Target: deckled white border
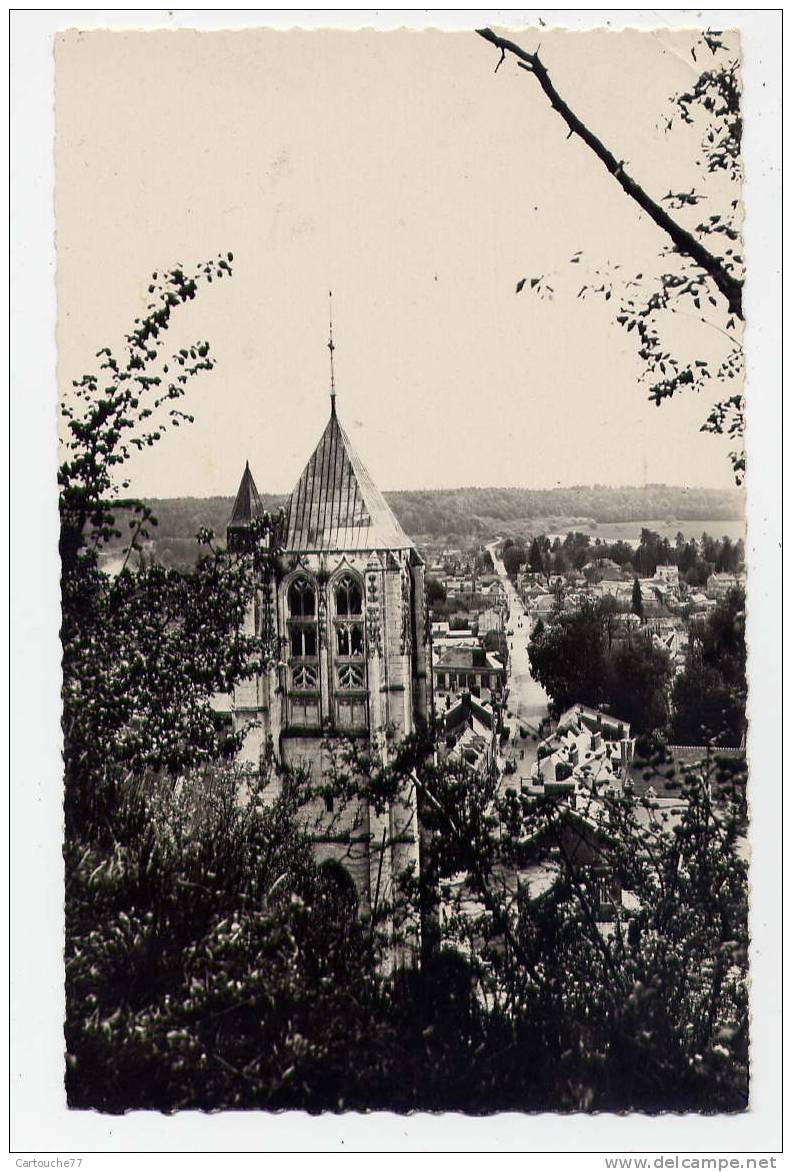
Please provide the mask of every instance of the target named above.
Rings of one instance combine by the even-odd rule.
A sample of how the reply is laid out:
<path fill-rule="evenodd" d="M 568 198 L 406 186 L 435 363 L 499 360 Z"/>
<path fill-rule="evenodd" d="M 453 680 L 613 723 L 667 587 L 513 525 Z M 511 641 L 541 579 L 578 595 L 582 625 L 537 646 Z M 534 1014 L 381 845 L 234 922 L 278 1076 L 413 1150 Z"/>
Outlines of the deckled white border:
<path fill-rule="evenodd" d="M 780 620 L 781 616 L 780 215 L 781 22 L 779 13 L 732 10 L 541 10 L 313 11 L 14 10 L 11 15 L 12 214 L 10 533 L 11 567 L 11 857 L 12 1096 L 11 1151 L 29 1153 L 142 1152 L 425 1151 L 572 1152 L 774 1152 L 780 1148 Z M 54 235 L 52 204 L 52 36 L 59 28 L 142 28 L 345 27 L 473 29 L 482 25 L 535 28 L 540 16 L 548 27 L 740 27 L 745 61 L 747 310 L 750 400 L 748 525 L 751 716 L 753 1048 L 752 1108 L 742 1116 L 498 1116 L 479 1120 L 460 1116 L 305 1116 L 300 1113 L 107 1117 L 65 1110 L 62 1090 L 61 875 L 57 517 L 54 489 L 55 354 Z M 541 1156 L 549 1167 L 604 1168 L 603 1157 Z M 217 1166 L 217 1157 L 191 1155 L 189 1165 Z M 86 1158 L 85 1167 L 105 1166 L 106 1157 Z"/>

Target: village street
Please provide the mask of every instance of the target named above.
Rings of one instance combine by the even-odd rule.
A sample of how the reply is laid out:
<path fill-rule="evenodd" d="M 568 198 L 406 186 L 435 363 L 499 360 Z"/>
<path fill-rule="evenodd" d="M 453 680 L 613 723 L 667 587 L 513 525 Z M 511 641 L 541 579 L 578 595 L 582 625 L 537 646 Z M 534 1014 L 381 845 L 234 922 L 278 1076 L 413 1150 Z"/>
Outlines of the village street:
<path fill-rule="evenodd" d="M 496 551 L 497 541 L 486 546 L 492 556 L 495 569 L 502 581 L 508 602 L 508 609 L 505 623 L 509 653 L 508 699 L 506 703 L 505 724 L 509 731 L 509 738 L 499 751 L 499 777 L 496 793 L 503 795 L 508 788 L 520 789 L 521 779 L 528 781 L 537 759 L 539 725 L 548 712 L 548 696 L 531 674 L 527 648 L 530 636 L 531 620 Z M 521 888 L 533 897 L 542 893 L 555 880 L 557 872 L 554 865 L 543 862 L 521 867 L 498 865 L 493 872 L 493 881 L 514 897 Z M 466 872 L 460 872 L 443 884 L 444 890 L 442 915 L 449 915 L 452 907 L 472 922 L 484 912 L 481 900 L 469 890 Z M 511 761 L 514 765 L 513 769 L 506 767 Z"/>
<path fill-rule="evenodd" d="M 513 773 L 504 773 L 500 786 L 518 785 L 521 777 L 528 778 L 536 759 L 539 724 L 547 714 L 548 697 L 543 688 L 531 675 L 527 646 L 530 637 L 531 621 L 520 598 L 505 569 L 503 562 L 497 555 L 497 543 L 493 542 L 487 547 L 492 556 L 495 569 L 502 581 L 508 602 L 508 612 L 506 622 L 509 657 L 508 695 L 506 723 L 511 733 L 503 751 L 504 761 L 513 760 L 516 768 Z M 528 736 L 521 736 L 521 730 L 527 732 Z"/>

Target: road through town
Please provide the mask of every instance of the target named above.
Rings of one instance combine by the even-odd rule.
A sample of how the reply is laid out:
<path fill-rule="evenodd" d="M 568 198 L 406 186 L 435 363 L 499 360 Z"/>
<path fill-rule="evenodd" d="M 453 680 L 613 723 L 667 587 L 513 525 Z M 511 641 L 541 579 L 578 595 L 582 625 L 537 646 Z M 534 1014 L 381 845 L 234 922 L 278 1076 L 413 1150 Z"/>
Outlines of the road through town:
<path fill-rule="evenodd" d="M 496 554 L 497 544 L 493 543 L 487 547 L 491 553 L 496 571 L 502 580 L 508 601 L 508 612 L 507 629 L 514 633 L 508 636 L 510 663 L 508 709 L 513 715 L 515 725 L 521 725 L 533 733 L 537 732 L 540 721 L 546 716 L 549 698 L 544 690 L 531 674 L 527 647 L 530 635 L 530 619 L 518 594 L 507 574 L 503 562 Z"/>
<path fill-rule="evenodd" d="M 539 683 L 532 677 L 527 649 L 531 630 L 531 620 L 515 588 L 507 574 L 503 562 L 496 554 L 497 544 L 493 543 L 487 547 L 492 555 L 494 566 L 502 581 L 508 602 L 508 617 L 506 621 L 509 656 L 508 694 L 505 720 L 510 736 L 500 753 L 501 775 L 499 791 L 531 778 L 537 757 L 539 724 L 548 714 L 548 696 Z M 506 763 L 513 762 L 513 768 Z"/>

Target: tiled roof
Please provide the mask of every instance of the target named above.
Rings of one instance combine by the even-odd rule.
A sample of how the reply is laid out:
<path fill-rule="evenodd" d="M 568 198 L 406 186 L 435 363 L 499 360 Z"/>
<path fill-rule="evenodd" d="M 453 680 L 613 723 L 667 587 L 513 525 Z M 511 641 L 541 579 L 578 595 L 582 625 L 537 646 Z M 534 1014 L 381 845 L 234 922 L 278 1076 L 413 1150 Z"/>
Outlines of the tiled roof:
<path fill-rule="evenodd" d="M 479 647 L 470 647 L 466 646 L 460 647 L 451 646 L 441 648 L 436 660 L 436 666 L 448 669 L 486 668 L 490 666 L 487 661 L 486 653 Z M 499 670 L 502 665 L 498 664 Z"/>
<path fill-rule="evenodd" d="M 287 535 L 285 547 L 288 552 L 348 551 L 413 548 L 413 542 L 405 533 L 352 446 L 333 409 L 329 421 L 290 498 L 287 510 Z"/>
<path fill-rule="evenodd" d="M 554 607 L 556 600 L 555 595 L 544 594 L 537 597 L 535 603 L 534 608 L 536 611 L 549 613 Z"/>
<path fill-rule="evenodd" d="M 262 514 L 262 504 L 247 461 L 242 477 L 229 523 L 230 526 L 238 526 L 247 524 Z"/>

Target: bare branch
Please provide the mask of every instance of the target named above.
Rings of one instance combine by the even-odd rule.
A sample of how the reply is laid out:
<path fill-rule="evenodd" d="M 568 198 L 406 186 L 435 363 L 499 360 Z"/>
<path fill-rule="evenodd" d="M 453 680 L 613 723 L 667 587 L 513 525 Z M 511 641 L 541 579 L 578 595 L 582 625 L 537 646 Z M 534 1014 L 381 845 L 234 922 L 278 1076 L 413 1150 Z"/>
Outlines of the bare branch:
<path fill-rule="evenodd" d="M 629 197 L 668 235 L 679 252 L 689 257 L 707 273 L 726 300 L 730 311 L 742 320 L 742 292 L 743 282 L 729 273 L 721 260 L 702 245 L 698 239 L 674 220 L 659 203 L 652 199 L 636 181 L 624 171 L 624 166 L 604 144 L 577 116 L 560 96 L 538 54 L 528 52 L 512 41 L 500 37 L 489 28 L 476 30 L 480 36 L 497 47 L 502 52 L 509 52 L 518 58 L 518 65 L 535 76 L 553 108 L 566 121 L 570 134 L 577 134 L 599 159 Z"/>

